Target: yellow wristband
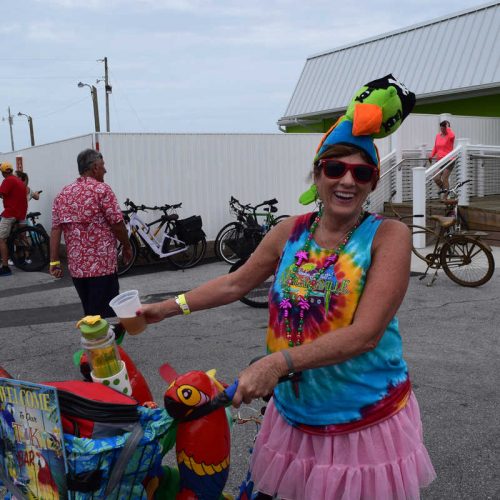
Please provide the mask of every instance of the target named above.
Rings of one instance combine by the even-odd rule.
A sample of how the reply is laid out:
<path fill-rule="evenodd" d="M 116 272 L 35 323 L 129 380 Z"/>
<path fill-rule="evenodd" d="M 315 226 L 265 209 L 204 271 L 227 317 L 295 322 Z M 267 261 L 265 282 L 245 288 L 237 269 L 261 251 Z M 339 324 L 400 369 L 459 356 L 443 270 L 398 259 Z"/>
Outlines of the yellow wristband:
<path fill-rule="evenodd" d="M 190 314 L 191 312 L 188 305 L 184 294 L 181 294 L 177 296 L 176 295 L 175 300 L 176 304 L 179 306 L 182 311 L 184 315 Z"/>
<path fill-rule="evenodd" d="M 59 261 L 51 261 L 50 264 L 50 266 L 58 266 L 62 263 Z"/>

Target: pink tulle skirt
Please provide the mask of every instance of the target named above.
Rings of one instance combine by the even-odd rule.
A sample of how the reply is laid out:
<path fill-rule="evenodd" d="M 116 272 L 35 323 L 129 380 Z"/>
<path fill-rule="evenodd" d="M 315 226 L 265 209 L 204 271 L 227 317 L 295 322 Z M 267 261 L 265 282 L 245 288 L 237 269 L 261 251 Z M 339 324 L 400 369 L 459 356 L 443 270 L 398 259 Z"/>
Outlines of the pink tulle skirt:
<path fill-rule="evenodd" d="M 319 436 L 305 433 L 287 424 L 270 400 L 263 424 L 256 441 L 251 461 L 252 478 L 257 491 L 287 500 L 403 500 L 420 498 L 420 489 L 430 484 L 436 475 L 423 441 L 421 420 L 417 400 L 412 392 L 405 408 L 387 420 L 356 432 L 341 435 Z"/>

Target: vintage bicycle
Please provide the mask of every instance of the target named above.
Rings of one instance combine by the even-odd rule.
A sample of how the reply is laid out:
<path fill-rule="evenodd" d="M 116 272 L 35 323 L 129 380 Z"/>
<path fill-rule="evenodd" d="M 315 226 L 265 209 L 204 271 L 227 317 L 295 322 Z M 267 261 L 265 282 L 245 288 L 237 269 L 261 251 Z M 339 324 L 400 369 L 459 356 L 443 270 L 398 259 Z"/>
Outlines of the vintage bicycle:
<path fill-rule="evenodd" d="M 186 219 L 180 220 L 176 210 L 182 207 L 182 203 L 172 205 L 154 206 L 150 207 L 143 205 L 138 206 L 128 198 L 125 202 L 126 210 L 122 211 L 132 247 L 132 259 L 126 265 L 123 260 L 122 244 L 118 244 L 118 275 L 123 275 L 130 270 L 137 260 L 140 252 L 148 259 L 166 259 L 175 267 L 182 269 L 193 267 L 201 261 L 205 254 L 207 246 L 205 235 L 202 229 L 202 221 L 200 216 L 193 216 Z M 159 218 L 149 222 L 144 221 L 138 216 L 138 211 L 155 211 L 164 213 Z"/>
<path fill-rule="evenodd" d="M 275 199 L 267 200 L 257 205 L 253 206 L 249 204 L 245 205 L 241 204 L 237 199 L 232 196 L 229 203 L 230 207 L 230 211 L 236 215 L 237 221 L 226 224 L 219 232 L 215 240 L 214 246 L 216 255 L 226 262 L 232 265 L 241 259 L 249 256 L 260 242 L 265 234 L 273 227 L 281 221 L 290 215 L 284 215 L 276 216 L 274 215 L 278 210 L 276 206 L 279 202 Z"/>
<path fill-rule="evenodd" d="M 14 227 L 7 241 L 7 245 L 10 258 L 15 266 L 23 271 L 32 272 L 40 271 L 48 265 L 50 254 L 50 246 L 49 237 L 45 229 L 37 220 L 41 214 L 40 212 L 29 212 L 26 217 L 29 225 L 23 225 L 18 222 Z"/>
<path fill-rule="evenodd" d="M 453 282 L 466 287 L 476 287 L 487 283 L 493 275 L 495 267 L 494 258 L 491 250 L 487 243 L 480 240 L 488 234 L 481 231 L 462 230 L 460 225 L 457 225 L 457 216 L 458 204 L 456 198 L 451 198 L 449 202 L 442 200 L 446 204 L 452 207 L 452 212 L 447 211 L 449 216 L 431 215 L 430 219 L 437 224 L 437 229 L 431 226 L 426 227 L 407 222 L 407 219 L 424 218 L 421 214 L 403 216 L 395 209 L 393 202 L 395 191 L 391 194 L 389 205 L 395 216 L 401 221 L 407 224 L 412 233 L 412 252 L 427 265 L 425 272 L 419 279 L 424 280 L 431 269 L 435 271 L 427 286 L 432 286 L 436 281 L 439 269 L 443 269 L 445 273 Z M 425 241 L 425 248 L 416 248 L 413 242 L 416 237 Z M 464 181 L 456 185 L 453 190 L 456 194 L 458 189 L 468 181 Z"/>

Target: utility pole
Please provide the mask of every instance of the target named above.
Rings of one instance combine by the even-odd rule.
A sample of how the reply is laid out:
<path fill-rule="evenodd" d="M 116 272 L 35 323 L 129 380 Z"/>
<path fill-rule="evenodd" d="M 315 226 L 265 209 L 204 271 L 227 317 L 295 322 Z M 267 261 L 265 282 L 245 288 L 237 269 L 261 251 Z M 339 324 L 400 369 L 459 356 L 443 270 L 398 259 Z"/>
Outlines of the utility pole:
<path fill-rule="evenodd" d="M 95 130 L 96 132 L 100 132 L 100 124 L 98 107 L 97 90 L 96 88 L 93 84 L 91 87 L 91 92 L 93 103 L 94 116 L 95 126 Z"/>
<path fill-rule="evenodd" d="M 31 146 L 34 146 L 35 144 L 34 134 L 33 121 L 31 116 L 23 113 L 22 112 L 18 112 L 18 116 L 26 116 L 28 121 L 30 133 Z"/>
<path fill-rule="evenodd" d="M 105 73 L 104 77 L 105 89 L 105 95 L 106 115 L 106 131 L 110 133 L 110 123 L 109 100 L 109 96 L 112 92 L 112 87 L 109 83 L 108 62 L 107 57 L 103 57 L 105 58 L 97 61 L 100 62 L 104 62 L 104 67 Z"/>
<path fill-rule="evenodd" d="M 11 147 L 12 151 L 16 150 L 15 149 L 14 145 L 13 132 L 12 125 L 13 127 L 13 116 L 11 115 L 10 106 L 8 108 L 8 119 L 10 131 Z"/>
<path fill-rule="evenodd" d="M 100 124 L 98 106 L 97 90 L 95 86 L 94 85 L 90 85 L 82 82 L 78 82 L 77 87 L 82 88 L 86 86 L 90 88 L 91 95 L 92 99 L 94 115 L 95 128 L 95 132 L 100 132 Z"/>

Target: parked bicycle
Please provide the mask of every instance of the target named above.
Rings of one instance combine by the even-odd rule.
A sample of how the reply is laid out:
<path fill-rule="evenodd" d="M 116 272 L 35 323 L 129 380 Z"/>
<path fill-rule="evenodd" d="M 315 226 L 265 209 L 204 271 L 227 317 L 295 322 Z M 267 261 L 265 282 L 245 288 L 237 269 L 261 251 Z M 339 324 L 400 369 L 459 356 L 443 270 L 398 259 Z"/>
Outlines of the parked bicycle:
<path fill-rule="evenodd" d="M 156 206 L 150 207 L 143 205 L 138 206 L 128 199 L 125 202 L 126 210 L 122 211 L 132 247 L 132 260 L 124 265 L 122 253 L 122 245 L 118 243 L 118 275 L 123 275 L 134 265 L 140 252 L 148 259 L 161 259 L 166 258 L 173 266 L 183 269 L 193 267 L 201 261 L 205 254 L 207 245 L 205 235 L 202 229 L 202 221 L 200 216 L 194 216 L 180 220 L 176 210 L 181 208 L 182 204 Z M 159 218 L 151 222 L 145 222 L 139 217 L 138 211 L 153 211 L 164 212 Z"/>
<path fill-rule="evenodd" d="M 445 206 L 445 217 L 453 217 L 455 221 L 454 227 L 455 231 L 464 231 L 469 229 L 467 221 L 463 213 L 458 204 L 459 189 L 464 185 L 472 181 L 469 179 L 461 182 L 457 182 L 454 187 L 447 189 L 443 189 L 437 192 L 439 195 L 443 194 L 447 197 L 439 202 Z"/>
<path fill-rule="evenodd" d="M 249 204 L 245 205 L 241 204 L 237 199 L 232 196 L 229 203 L 230 207 L 230 211 L 236 215 L 237 221 L 226 224 L 219 232 L 215 240 L 214 246 L 216 255 L 221 259 L 230 264 L 235 264 L 240 258 L 247 258 L 253 252 L 264 236 L 271 228 L 285 218 L 290 217 L 287 215 L 283 215 L 276 217 L 274 215 L 278 210 L 276 206 L 278 202 L 276 199 L 267 200 L 257 205 L 253 206 Z"/>
<path fill-rule="evenodd" d="M 394 191 L 391 195 L 389 203 L 391 209 L 398 219 L 406 223 L 412 232 L 412 251 L 416 256 L 427 264 L 425 272 L 419 279 L 425 279 L 430 269 L 435 269 L 433 277 L 427 285 L 432 286 L 437 278 L 438 270 L 442 268 L 447 276 L 457 284 L 467 287 L 475 287 L 483 285 L 491 279 L 495 268 L 494 258 L 490 248 L 485 242 L 479 240 L 488 234 L 481 231 L 465 231 L 458 229 L 456 215 L 446 217 L 437 215 L 433 215 L 429 218 L 438 224 L 438 229 L 416 225 L 412 223 L 407 223 L 405 219 L 423 217 L 423 215 L 415 215 L 403 216 L 398 213 L 393 204 Z M 413 243 L 415 236 L 425 239 L 425 249 L 416 248 Z M 466 182 L 462 182 L 455 186 L 455 191 Z M 457 206 L 456 202 L 453 206 Z"/>
<path fill-rule="evenodd" d="M 26 217 L 29 225 L 22 225 L 18 223 L 15 225 L 7 241 L 10 258 L 15 266 L 24 271 L 31 272 L 40 271 L 48 265 L 50 254 L 50 248 L 49 237 L 45 229 L 37 220 L 41 214 L 40 212 L 30 212 Z"/>

